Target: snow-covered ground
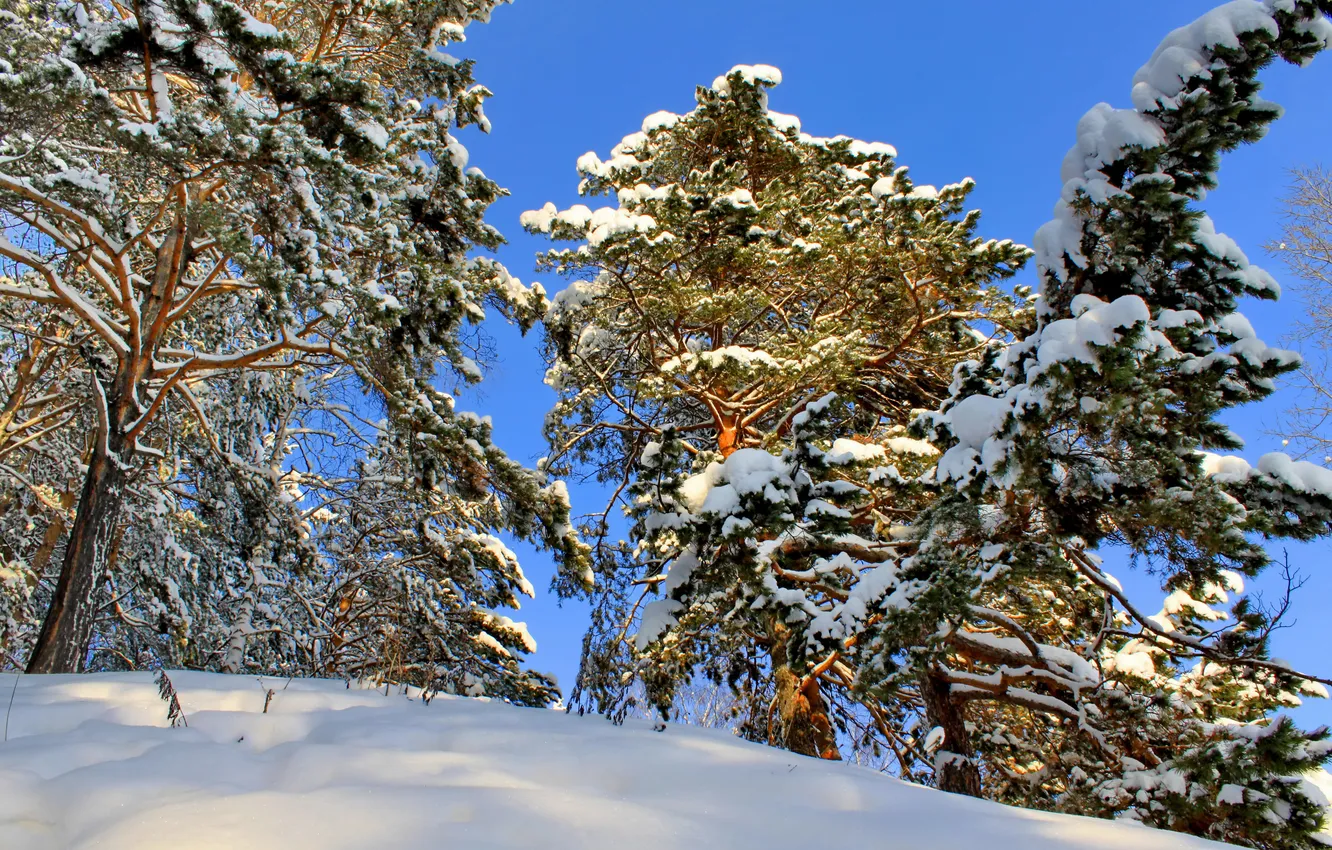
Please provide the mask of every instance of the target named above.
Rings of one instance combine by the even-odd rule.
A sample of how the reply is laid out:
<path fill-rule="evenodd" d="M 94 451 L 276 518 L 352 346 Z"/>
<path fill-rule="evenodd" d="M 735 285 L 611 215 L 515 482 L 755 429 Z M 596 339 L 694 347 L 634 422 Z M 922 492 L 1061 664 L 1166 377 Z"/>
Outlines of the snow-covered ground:
<path fill-rule="evenodd" d="M 642 723 L 615 727 L 603 719 L 441 696 L 428 704 L 398 691 L 348 689 L 344 683 L 171 672 L 189 727 L 168 727 L 167 710 L 149 673 L 27 677 L 0 674 L 0 710 L 13 700 L 0 753 L 0 848 L 7 850 L 154 850 L 267 850 L 342 850 L 389 847 L 508 848 L 810 848 L 862 846 L 908 850 L 1049 850 L 1118 848 L 1174 850 L 1223 846 L 1126 824 L 1019 810 L 921 788 L 860 768 L 815 760 L 736 740 L 723 732 L 672 726 L 660 734 Z M 263 714 L 268 688 L 276 691 Z"/>

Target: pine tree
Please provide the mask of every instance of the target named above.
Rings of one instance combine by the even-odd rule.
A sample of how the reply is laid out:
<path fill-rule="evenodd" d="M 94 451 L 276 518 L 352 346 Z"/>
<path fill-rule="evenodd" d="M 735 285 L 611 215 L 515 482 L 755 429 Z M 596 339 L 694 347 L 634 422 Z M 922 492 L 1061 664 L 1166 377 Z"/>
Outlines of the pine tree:
<path fill-rule="evenodd" d="M 354 374 L 332 372 L 311 381 L 274 381 L 272 374 L 240 374 L 211 419 L 225 441 L 222 454 L 195 450 L 171 478 L 162 510 L 136 512 L 139 528 L 125 539 L 124 566 L 110 583 L 118 616 L 97 626 L 91 666 L 97 669 L 141 668 L 155 664 L 274 675 L 331 676 L 416 685 L 438 693 L 483 694 L 526 704 L 547 705 L 556 694 L 549 680 L 520 667 L 521 656 L 536 646 L 524 628 L 494 609 L 519 607 L 519 597 L 535 592 L 512 553 L 493 533 L 502 529 L 541 542 L 545 533 L 529 506 L 542 504 L 541 515 L 568 517 L 560 486 L 541 488 L 531 475 L 490 446 L 488 422 L 460 412 L 455 423 L 471 440 L 473 455 L 453 455 L 463 466 L 437 469 L 429 482 L 412 469 L 407 436 L 393 432 L 391 420 L 368 421 L 337 400 L 354 389 Z"/>
<path fill-rule="evenodd" d="M 922 192 L 889 164 L 839 163 L 841 177 L 820 178 L 768 152 L 776 135 L 834 152 L 837 144 L 801 137 L 792 119 L 764 113 L 772 68 L 741 68 L 699 93 L 700 108 L 686 117 L 655 114 L 604 161 L 583 158 L 584 192 L 616 190 L 620 208 L 530 212 L 526 225 L 586 244 L 544 259 L 578 278 L 547 313 L 551 383 L 562 395 L 548 422 L 554 470 L 580 465 L 628 496 L 634 546 L 603 543 L 580 687 L 589 706 L 621 713 L 637 678 L 656 705 L 669 709 L 673 691 L 700 674 L 731 683 L 751 713 L 738 723 L 741 733 L 813 755 L 864 747 L 892 750 L 895 769 L 945 788 L 1044 808 L 1123 817 L 1257 847 L 1310 846 L 1323 814 L 1319 797 L 1299 774 L 1328 760 L 1327 731 L 1304 732 L 1273 713 L 1328 683 L 1270 658 L 1270 635 L 1280 615 L 1237 593 L 1270 562 L 1256 536 L 1310 538 L 1329 532 L 1332 472 L 1274 454 L 1256 464 L 1209 452 L 1241 445 L 1215 418 L 1226 408 L 1265 397 L 1297 358 L 1263 344 L 1236 309 L 1240 296 L 1276 297 L 1276 284 L 1193 206 L 1213 184 L 1220 153 L 1257 139 L 1279 110 L 1257 97 L 1256 74 L 1277 57 L 1304 64 L 1330 41 L 1324 5 L 1285 1 L 1230 4 L 1171 35 L 1135 79 L 1133 110 L 1097 106 L 1080 123 L 1055 221 L 1036 236 L 1042 291 L 1030 318 L 991 284 L 1025 256 L 1020 247 L 967 266 L 974 216 L 941 242 L 919 236 L 961 210 L 958 187 Z M 907 326 L 923 279 L 948 309 L 909 343 L 925 346 L 885 375 L 857 347 Z M 844 307 L 797 264 L 846 245 L 868 207 L 915 212 L 865 236 L 835 286 L 856 306 Z M 1119 544 L 1165 577 L 1160 613 L 1128 597 L 1095 552 Z M 742 130 L 718 119 L 705 135 L 685 134 L 732 99 Z M 816 325 L 831 313 L 842 323 L 829 343 Z M 818 244 L 814 252 L 768 250 L 774 229 L 777 245 Z M 928 275 L 913 276 L 912 263 L 946 259 Z M 611 503 L 590 528 L 608 538 Z M 708 193 L 686 188 L 737 174 Z M 687 229 L 710 215 L 732 225 Z M 769 185 L 800 187 L 786 196 L 762 194 Z M 961 363 L 969 339 L 980 357 Z"/>
<path fill-rule="evenodd" d="M 13 264 L 0 296 L 35 313 L 30 325 L 55 322 L 72 341 L 95 428 L 73 517 L 59 577 L 28 667 L 37 672 L 80 668 L 93 631 L 102 575 L 113 572 L 121 515 L 134 481 L 149 473 L 182 427 L 216 450 L 220 439 L 204 398 L 216 384 L 220 398 L 233 373 L 350 369 L 386 409 L 392 428 L 404 434 L 412 473 L 424 480 L 465 461 L 482 429 L 461 422 L 432 386 L 437 361 L 466 365 L 457 329 L 483 315 L 487 301 L 529 318 L 542 300 L 488 261 L 468 259 L 469 247 L 495 247 L 500 236 L 481 219 L 499 187 L 466 164 L 466 152 L 451 135 L 453 125 L 487 124 L 481 105 L 488 92 L 471 81 L 471 66 L 436 49 L 491 12 L 492 0 L 363 5 L 191 3 L 168 1 L 127 6 L 26 2 L 4 16 L 0 78 L 0 255 Z M 560 520 L 533 497 L 540 484 L 507 468 L 487 443 L 479 443 L 483 472 L 555 530 Z M 555 533 L 551 543 L 577 559 L 574 538 Z"/>
<path fill-rule="evenodd" d="M 670 599 L 650 605 L 638 642 L 652 642 L 648 695 L 663 708 L 694 665 L 705 663 L 713 677 L 748 677 L 758 689 L 774 689 L 781 719 L 762 736 L 802 752 L 836 756 L 834 725 L 814 667 L 820 663 L 786 621 L 784 605 L 758 610 L 773 594 L 825 593 L 810 571 L 826 544 L 787 547 L 792 563 L 786 571 L 765 572 L 744 543 L 746 527 L 772 545 L 811 522 L 829 541 L 862 526 L 888 524 L 896 512 L 889 501 L 864 498 L 852 520 L 831 502 L 852 500 L 849 482 L 810 486 L 793 471 L 798 467 L 838 465 L 797 446 L 788 468 L 770 453 L 803 427 L 824 395 L 839 390 L 856 404 L 837 408 L 848 434 L 903 430 L 912 409 L 940 401 L 954 364 L 987 344 L 968 324 L 984 317 L 1002 333 L 1025 322 L 1024 311 L 990 283 L 1010 275 L 1029 254 L 1023 246 L 975 238 L 979 213 L 964 211 L 970 180 L 939 188 L 914 185 L 888 145 L 802 135 L 797 119 L 767 110 L 767 91 L 780 80 L 775 68 L 742 66 L 697 91 L 698 109 L 685 116 L 654 113 L 603 162 L 591 153 L 579 160 L 585 195 L 614 194 L 619 206 L 558 211 L 551 205 L 522 217 L 527 228 L 586 244 L 544 255 L 543 264 L 581 278 L 557 297 L 546 317 L 550 383 L 562 394 L 546 425 L 553 450 L 545 468 L 561 475 L 580 465 L 616 487 L 615 497 L 588 530 L 599 539 L 598 620 L 580 680 L 580 693 L 603 710 L 622 711 L 624 654 L 642 594 L 629 592 L 635 584 L 662 588 Z M 633 555 L 608 542 L 609 514 L 631 492 L 641 548 Z M 754 516 L 703 506 L 705 492 L 728 476 L 732 492 Z M 909 465 L 922 447 L 899 434 L 894 450 Z M 782 496 L 762 501 L 768 474 L 782 480 Z M 691 637 L 657 641 L 651 623 Z M 787 509 L 787 496 L 810 512 L 806 518 Z M 736 478 L 748 475 L 758 490 L 744 490 Z M 671 606 L 689 608 L 688 615 L 667 615 Z M 854 673 L 833 687 L 846 691 Z M 663 510 L 685 504 L 673 517 Z"/>
<path fill-rule="evenodd" d="M 1213 185 L 1220 154 L 1259 138 L 1280 109 L 1258 98 L 1257 73 L 1277 57 L 1303 65 L 1332 40 L 1325 4 L 1230 4 L 1171 34 L 1135 78 L 1133 110 L 1097 106 L 1084 117 L 1062 173 L 1066 183 L 1054 220 L 1037 234 L 1042 287 L 1037 331 L 1020 343 L 959 369 L 945 410 L 920 420 L 916 432 L 945 448 L 936 473 L 944 491 L 917 524 L 918 552 L 902 563 L 902 578 L 916 582 L 911 604 L 885 620 L 879 639 L 885 656 L 917 656 L 921 623 L 966 627 L 957 587 L 973 598 L 1009 600 L 1024 588 L 1063 587 L 1091 594 L 1088 616 L 1061 637 L 1062 649 L 1099 664 L 1096 688 L 1049 688 L 1014 659 L 995 658 L 982 675 L 1002 692 L 1038 684 L 1043 699 L 1057 697 L 1102 756 L 1056 759 L 1050 750 L 1037 759 L 1038 770 L 1076 774 L 1049 784 L 1052 806 L 1076 808 L 1074 782 L 1089 786 L 1106 811 L 1255 847 L 1310 846 L 1323 813 L 1300 774 L 1328 759 L 1327 730 L 1304 733 L 1269 712 L 1305 693 L 1327 692 L 1268 656 L 1273 617 L 1242 596 L 1227 615 L 1211 608 L 1270 564 L 1254 535 L 1307 539 L 1328 533 L 1332 472 L 1275 453 L 1256 464 L 1206 451 L 1238 448 L 1242 442 L 1215 418 L 1229 407 L 1263 398 L 1298 359 L 1264 344 L 1236 308 L 1239 296 L 1277 297 L 1277 285 L 1192 205 Z M 1122 544 L 1163 571 L 1168 597 L 1155 617 L 1129 600 L 1092 551 L 1107 542 Z M 935 655 L 930 673 L 950 683 L 949 708 L 962 713 L 972 698 L 976 674 Z M 971 739 L 949 740 L 952 756 L 979 772 Z M 1051 654 L 1038 640 L 1028 645 L 1030 655 Z M 1223 693 L 1239 703 L 1216 714 Z"/>

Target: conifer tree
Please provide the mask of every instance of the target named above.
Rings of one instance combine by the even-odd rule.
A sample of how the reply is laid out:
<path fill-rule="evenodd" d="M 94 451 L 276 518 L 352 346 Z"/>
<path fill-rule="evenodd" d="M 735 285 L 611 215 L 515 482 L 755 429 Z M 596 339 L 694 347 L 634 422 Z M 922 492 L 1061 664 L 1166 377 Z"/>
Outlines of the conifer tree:
<path fill-rule="evenodd" d="M 1042 288 L 1037 331 L 1022 342 L 959 369 L 945 411 L 920 420 L 917 431 L 946 449 L 936 470 L 943 494 L 918 522 L 919 551 L 901 564 L 901 577 L 917 583 L 912 603 L 886 619 L 880 638 L 886 655 L 915 656 L 920 622 L 962 624 L 958 586 L 974 598 L 1008 600 L 1023 587 L 1060 586 L 1087 592 L 1105 615 L 1061 636 L 1065 648 L 1099 664 L 1096 690 L 1064 689 L 1065 706 L 1099 700 L 1095 715 L 1083 707 L 1072 719 L 1104 756 L 1056 759 L 1051 751 L 1035 762 L 1046 773 L 1076 772 L 1045 786 L 1059 807 L 1073 807 L 1081 783 L 1110 811 L 1160 825 L 1257 847 L 1310 846 L 1322 816 L 1318 796 L 1299 776 L 1328 759 L 1327 730 L 1304 734 L 1270 711 L 1297 701 L 1296 692 L 1327 693 L 1268 654 L 1274 615 L 1241 596 L 1227 616 L 1214 608 L 1270 564 L 1255 535 L 1307 539 L 1328 533 L 1332 472 L 1273 453 L 1251 465 L 1207 450 L 1240 448 L 1240 439 L 1215 419 L 1222 410 L 1269 395 L 1275 377 L 1297 366 L 1297 357 L 1264 345 L 1236 307 L 1239 296 L 1276 297 L 1278 286 L 1192 205 L 1214 184 L 1220 154 L 1260 137 L 1280 109 L 1258 97 L 1257 73 L 1277 57 L 1303 65 L 1332 40 L 1325 4 L 1275 2 L 1230 4 L 1171 34 L 1134 79 L 1134 110 L 1096 106 L 1079 124 L 1078 141 L 1064 162 L 1062 199 L 1036 241 Z M 1118 542 L 1163 571 L 1168 596 L 1156 616 L 1131 602 L 1092 550 Z M 950 682 L 951 707 L 965 706 L 974 689 L 1039 684 L 1013 660 L 996 658 L 980 684 L 942 659 L 931 667 Z M 969 739 L 951 739 L 952 755 L 976 768 Z"/>
<path fill-rule="evenodd" d="M 979 358 L 959 364 L 960 346 L 933 349 L 952 380 L 938 412 L 912 417 L 931 393 L 911 394 L 913 360 L 885 380 L 871 358 L 834 360 L 825 374 L 785 387 L 776 426 L 746 434 L 747 414 L 721 402 L 749 398 L 764 378 L 814 352 L 822 300 L 816 286 L 769 312 L 771 285 L 799 279 L 775 256 L 747 266 L 739 249 L 714 264 L 735 279 L 768 274 L 741 302 L 759 315 L 743 348 L 686 317 L 718 302 L 709 289 L 686 290 L 724 235 L 687 240 L 677 219 L 664 223 L 673 184 L 749 169 L 763 131 L 731 136 L 719 130 L 686 147 L 706 164 L 660 157 L 666 140 L 721 100 L 752 98 L 759 113 L 771 70 L 742 68 L 715 83 L 689 117 L 654 116 L 606 161 L 583 158 L 584 190 L 617 189 L 620 209 L 532 212 L 525 224 L 586 245 L 545 259 L 581 276 L 547 313 L 552 383 L 563 395 L 548 421 L 555 464 L 574 461 L 630 495 L 634 546 L 605 546 L 581 681 L 590 704 L 613 711 L 636 676 L 658 705 L 699 672 L 734 685 L 751 714 L 738 725 L 746 735 L 820 756 L 863 743 L 893 750 L 896 770 L 947 789 L 1045 808 L 1122 817 L 1256 847 L 1312 846 L 1324 803 L 1301 773 L 1328 760 L 1327 730 L 1304 732 L 1273 712 L 1323 691 L 1326 679 L 1295 672 L 1268 654 L 1279 614 L 1238 593 L 1270 563 L 1256 536 L 1310 538 L 1329 532 L 1332 472 L 1275 453 L 1253 465 L 1212 451 L 1241 445 L 1215 418 L 1226 408 L 1265 397 L 1297 358 L 1263 344 L 1236 309 L 1240 296 L 1276 297 L 1277 286 L 1194 206 L 1212 185 L 1220 154 L 1259 137 L 1279 110 L 1257 97 L 1256 73 L 1276 58 L 1303 64 L 1327 46 L 1332 29 L 1317 2 L 1232 3 L 1171 35 L 1134 80 L 1134 110 L 1096 106 L 1080 124 L 1055 221 L 1036 236 L 1042 288 L 1031 323 L 988 287 L 1001 263 L 970 279 L 969 301 L 952 296 L 954 339 L 977 338 Z M 931 220 L 922 209 L 862 245 L 889 269 L 877 279 L 848 264 L 841 292 L 897 284 L 880 303 L 862 295 L 837 332 L 843 350 L 910 323 L 877 321 L 868 305 L 918 305 L 910 264 L 932 250 L 890 238 Z M 1130 598 L 1101 565 L 1096 548 L 1120 544 L 1165 576 L 1160 608 Z M 852 187 L 831 196 L 909 205 L 923 193 L 909 184 L 854 183 L 860 163 L 842 163 Z M 779 217 L 787 212 L 746 183 L 734 208 Z M 772 226 L 742 219 L 727 235 L 759 240 Z M 711 390 L 728 368 L 736 377 L 709 406 L 695 385 Z M 811 200 L 824 184 L 804 174 L 791 180 Z M 981 325 L 965 304 L 988 304 L 996 319 Z M 698 216 L 716 205 L 707 196 L 679 208 Z M 772 353 L 785 334 L 808 334 L 796 347 Z M 842 212 L 839 199 L 810 205 Z M 1024 259 L 1015 247 L 1002 268 Z"/>
<path fill-rule="evenodd" d="M 548 679 L 520 667 L 521 657 L 536 646 L 524 627 L 495 610 L 519 607 L 519 596 L 534 594 L 514 555 L 493 533 L 500 528 L 530 538 L 539 530 L 523 504 L 551 502 L 550 510 L 567 513 L 558 487 L 543 490 L 513 461 L 490 457 L 489 468 L 517 479 L 510 491 L 487 484 L 484 458 L 466 458 L 467 468 L 440 470 L 436 482 L 420 481 L 390 420 L 369 421 L 338 400 L 354 389 L 355 376 L 349 370 L 319 375 L 307 384 L 300 375 L 237 373 L 231 385 L 214 384 L 219 409 L 210 418 L 224 444 L 220 454 L 200 444 L 177 451 L 179 467 L 154 491 L 160 499 L 155 511 L 133 506 L 135 525 L 122 536 L 120 570 L 107 582 L 113 610 L 97 621 L 91 669 L 139 669 L 160 664 L 230 672 L 339 677 L 416 685 L 429 691 L 491 696 L 525 704 L 546 705 L 557 695 Z M 460 411 L 459 418 L 473 421 L 486 435 L 487 423 Z"/>
<path fill-rule="evenodd" d="M 440 360 L 471 371 L 457 335 L 461 323 L 480 318 L 487 302 L 528 318 L 542 300 L 490 262 L 467 258 L 469 247 L 495 247 L 500 236 L 480 218 L 500 190 L 479 171 L 466 168 L 466 152 L 450 134 L 454 125 L 487 124 L 480 105 L 488 92 L 471 80 L 471 66 L 437 50 L 494 7 L 492 0 L 360 4 L 184 2 L 62 4 L 36 0 L 4 14 L 0 76 L 0 254 L 11 264 L 0 297 L 36 313 L 32 326 L 64 325 L 95 427 L 72 516 L 60 574 L 28 666 L 33 671 L 78 670 L 89 646 L 104 574 L 113 573 L 119 523 L 132 481 L 145 474 L 182 427 L 217 452 L 221 442 L 204 397 L 238 371 L 273 373 L 350 369 L 386 410 L 411 475 L 428 486 L 465 465 L 530 518 L 541 514 L 551 545 L 577 559 L 578 549 L 534 476 L 510 469 L 480 423 L 459 419 L 431 383 Z"/>
<path fill-rule="evenodd" d="M 599 538 L 599 592 L 628 603 L 623 610 L 601 607 L 605 640 L 594 637 L 579 685 L 582 695 L 615 711 L 621 673 L 607 663 L 624 650 L 634 600 L 626 590 L 637 582 L 672 593 L 698 558 L 720 560 L 692 574 L 699 604 L 687 618 L 665 616 L 664 602 L 650 607 L 650 623 L 678 623 L 690 640 L 655 643 L 649 697 L 661 707 L 670 702 L 672 686 L 705 658 L 718 678 L 756 671 L 781 708 L 768 736 L 808 754 L 837 755 L 827 702 L 800 643 L 779 609 L 735 619 L 728 609 L 750 609 L 773 594 L 821 586 L 799 565 L 770 589 L 773 573 L 736 576 L 747 553 L 740 525 L 705 533 L 653 510 L 708 486 L 687 472 L 718 479 L 724 466 L 740 499 L 752 495 L 733 479 L 747 475 L 761 496 L 774 450 L 807 422 L 809 406 L 835 390 L 856 401 L 845 413 L 851 431 L 903 430 L 911 410 L 941 400 L 954 364 L 987 343 L 969 324 L 984 318 L 1002 333 L 1024 321 L 1024 312 L 990 282 L 1010 275 L 1029 253 L 1021 246 L 974 237 L 979 214 L 964 210 L 971 180 L 939 188 L 914 184 L 888 145 L 801 134 L 798 119 L 767 110 L 767 91 L 780 80 L 775 68 L 740 66 L 697 92 L 698 108 L 688 115 L 653 114 L 604 161 L 589 153 L 579 161 L 585 195 L 614 194 L 617 206 L 557 211 L 552 204 L 523 216 L 524 226 L 586 245 L 545 255 L 543 264 L 580 278 L 556 298 L 546 317 L 550 382 L 562 395 L 546 426 L 553 450 L 546 469 L 559 474 L 587 467 L 618 490 L 591 530 Z M 831 502 L 850 498 L 837 484 L 803 493 L 810 523 L 831 523 L 824 535 L 851 534 L 847 527 L 885 521 L 892 509 L 868 499 L 852 522 Z M 607 541 L 610 511 L 631 492 L 639 509 L 641 551 L 633 557 Z M 779 497 L 751 521 L 761 540 L 776 542 L 790 513 Z M 897 451 L 914 458 L 921 445 L 898 435 Z M 805 564 L 824 544 L 810 544 L 791 557 Z M 658 636 L 643 628 L 639 647 Z"/>

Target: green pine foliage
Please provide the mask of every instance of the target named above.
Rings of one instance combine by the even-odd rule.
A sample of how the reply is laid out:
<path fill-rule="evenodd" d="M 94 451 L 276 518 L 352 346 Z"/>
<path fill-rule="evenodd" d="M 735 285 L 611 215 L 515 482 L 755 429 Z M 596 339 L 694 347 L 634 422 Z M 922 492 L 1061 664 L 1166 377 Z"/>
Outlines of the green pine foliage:
<path fill-rule="evenodd" d="M 546 315 L 550 383 L 561 395 L 547 420 L 551 470 L 589 472 L 612 487 L 614 498 L 586 527 L 601 542 L 591 595 L 596 606 L 579 682 L 579 704 L 621 716 L 642 698 L 667 716 L 700 675 L 732 687 L 739 733 L 810 755 L 865 758 L 943 788 L 1040 808 L 1121 817 L 1256 847 L 1313 845 L 1324 803 L 1302 774 L 1328 761 L 1325 730 L 1301 731 L 1277 712 L 1325 689 L 1268 655 L 1279 614 L 1243 595 L 1245 582 L 1270 566 L 1262 538 L 1324 536 L 1332 515 L 1332 473 L 1276 454 L 1252 464 L 1226 454 L 1241 442 L 1216 419 L 1225 409 L 1266 397 L 1298 358 L 1263 343 L 1236 308 L 1241 297 L 1276 298 L 1277 286 L 1197 209 L 1225 151 L 1258 139 L 1280 110 L 1258 98 L 1257 73 L 1277 58 L 1303 64 L 1327 46 L 1332 30 L 1317 2 L 1230 4 L 1172 34 L 1135 79 L 1133 110 L 1097 106 L 1080 122 L 1055 220 L 1036 235 L 1041 291 L 1031 310 L 999 285 L 1029 254 L 1013 243 L 976 240 L 977 213 L 964 213 L 965 182 L 938 190 L 913 185 L 883 146 L 803 136 L 797 120 L 767 110 L 768 89 L 781 78 L 768 66 L 740 67 L 698 92 L 698 109 L 683 117 L 657 112 L 603 160 L 590 153 L 579 161 L 584 193 L 614 193 L 618 206 L 528 212 L 525 226 L 581 245 L 544 254 L 542 262 L 575 278 Z M 1129 598 L 1095 552 L 1119 545 L 1163 575 L 1160 608 Z M 614 544 L 610 516 L 619 506 L 632 518 L 631 544 Z"/>
<path fill-rule="evenodd" d="M 626 641 L 658 636 L 633 627 L 644 593 L 660 584 L 670 598 L 651 607 L 655 621 L 673 630 L 642 659 L 649 700 L 662 707 L 690 666 L 703 664 L 713 677 L 748 681 L 759 691 L 806 676 L 826 655 L 803 627 L 792 632 L 777 597 L 822 584 L 808 571 L 841 543 L 784 552 L 791 575 L 769 573 L 745 541 L 747 527 L 768 542 L 808 527 L 832 541 L 856 526 L 892 524 L 891 498 L 876 499 L 838 478 L 847 459 L 830 464 L 796 438 L 823 397 L 835 390 L 856 402 L 836 408 L 841 434 L 850 430 L 901 434 L 913 409 L 942 399 L 955 363 L 984 349 L 989 337 L 972 326 L 985 321 L 1000 336 L 1030 320 L 1029 312 L 996 287 L 1030 255 L 1021 245 L 975 237 L 979 214 L 964 207 L 971 180 L 939 188 L 914 184 L 888 145 L 802 134 L 797 119 L 767 110 L 768 89 L 779 81 L 774 68 L 740 67 L 697 92 L 698 108 L 688 115 L 653 114 L 604 161 L 590 153 L 579 160 L 585 195 L 614 194 L 615 206 L 557 211 L 552 204 L 522 217 L 527 228 L 584 245 L 543 255 L 543 264 L 576 278 L 546 313 L 548 381 L 561 395 L 546 424 L 553 450 L 545 469 L 560 475 L 584 468 L 617 488 L 616 499 L 586 529 L 600 544 L 594 592 L 601 599 L 578 691 L 589 706 L 619 714 L 636 678 Z M 783 496 L 765 501 L 744 490 L 732 510 L 696 516 L 685 509 L 673 521 L 662 512 L 680 487 L 700 493 L 725 482 L 722 467 L 744 474 L 743 463 L 764 458 Z M 782 691 L 785 718 L 779 723 L 750 718 L 765 738 L 795 736 L 793 713 L 811 713 L 823 742 L 800 731 L 804 752 L 829 752 L 834 729 L 811 678 L 800 697 Z M 620 495 L 639 520 L 638 549 L 631 554 L 605 539 Z M 830 592 L 841 599 L 857 578 L 848 563 Z M 666 603 L 688 609 L 683 618 L 658 617 Z M 834 699 L 848 699 L 852 673 L 845 673 Z M 806 482 L 805 465 L 829 481 Z M 885 484 L 908 486 L 901 476 L 885 473 Z M 856 503 L 856 517 L 844 514 L 838 502 Z M 790 459 L 776 458 L 784 445 L 792 445 Z M 580 592 L 580 584 L 568 579 L 565 592 Z"/>

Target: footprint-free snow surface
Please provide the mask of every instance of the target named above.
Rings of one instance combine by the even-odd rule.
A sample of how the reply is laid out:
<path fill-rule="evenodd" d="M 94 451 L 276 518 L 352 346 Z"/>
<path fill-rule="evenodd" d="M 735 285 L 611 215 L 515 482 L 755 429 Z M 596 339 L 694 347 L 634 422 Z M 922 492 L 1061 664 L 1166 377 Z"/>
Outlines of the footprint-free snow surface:
<path fill-rule="evenodd" d="M 151 673 L 0 677 L 0 710 L 12 700 L 0 754 L 0 848 L 7 850 L 233 850 L 347 850 L 384 847 L 657 849 L 869 847 L 908 850 L 1103 850 L 1199 850 L 1222 845 L 1126 824 L 1020 810 L 918 787 L 854 766 L 827 763 L 736 740 L 724 732 L 675 727 L 656 733 L 645 723 L 616 727 L 602 719 L 442 695 L 428 704 L 396 690 L 346 688 L 345 683 L 170 672 L 188 725 L 171 729 Z"/>

